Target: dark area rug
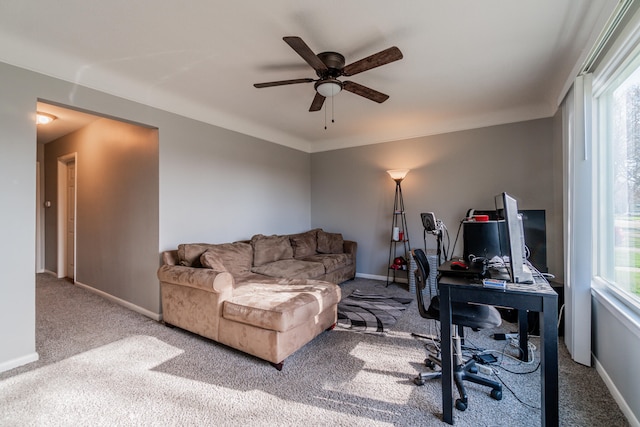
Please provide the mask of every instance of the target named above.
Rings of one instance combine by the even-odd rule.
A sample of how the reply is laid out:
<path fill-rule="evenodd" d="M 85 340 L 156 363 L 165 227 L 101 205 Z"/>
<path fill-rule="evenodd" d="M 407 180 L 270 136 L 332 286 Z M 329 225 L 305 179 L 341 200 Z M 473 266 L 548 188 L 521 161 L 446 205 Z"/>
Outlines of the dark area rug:
<path fill-rule="evenodd" d="M 387 332 L 389 328 L 395 324 L 412 300 L 411 298 L 406 298 L 370 293 L 365 293 L 356 289 L 355 291 L 340 301 L 338 305 L 338 326 L 342 328 L 361 332 L 374 333 L 382 333 Z"/>

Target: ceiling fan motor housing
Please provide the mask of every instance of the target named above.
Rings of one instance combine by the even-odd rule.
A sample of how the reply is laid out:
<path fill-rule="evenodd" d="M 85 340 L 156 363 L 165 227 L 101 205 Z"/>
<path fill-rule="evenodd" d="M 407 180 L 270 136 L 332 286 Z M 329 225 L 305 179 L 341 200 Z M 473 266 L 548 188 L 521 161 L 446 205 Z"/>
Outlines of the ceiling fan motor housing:
<path fill-rule="evenodd" d="M 336 78 L 342 75 L 342 70 L 345 64 L 345 59 L 343 55 L 339 53 L 335 52 L 322 52 L 317 55 L 320 60 L 327 66 L 328 70 L 317 70 L 316 72 L 318 76 L 322 79 L 331 78 Z"/>

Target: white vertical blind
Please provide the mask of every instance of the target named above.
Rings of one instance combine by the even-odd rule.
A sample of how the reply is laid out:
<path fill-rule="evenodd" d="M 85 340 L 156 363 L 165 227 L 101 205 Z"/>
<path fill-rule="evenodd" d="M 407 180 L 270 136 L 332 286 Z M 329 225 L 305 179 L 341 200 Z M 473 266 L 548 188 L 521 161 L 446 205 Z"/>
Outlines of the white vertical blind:
<path fill-rule="evenodd" d="M 591 294 L 593 229 L 592 225 L 593 163 L 590 149 L 592 120 L 591 109 L 592 100 L 591 93 L 591 74 L 577 77 L 563 104 L 563 162 L 565 167 L 564 176 L 564 203 L 565 281 L 565 343 L 574 361 L 591 366 Z"/>

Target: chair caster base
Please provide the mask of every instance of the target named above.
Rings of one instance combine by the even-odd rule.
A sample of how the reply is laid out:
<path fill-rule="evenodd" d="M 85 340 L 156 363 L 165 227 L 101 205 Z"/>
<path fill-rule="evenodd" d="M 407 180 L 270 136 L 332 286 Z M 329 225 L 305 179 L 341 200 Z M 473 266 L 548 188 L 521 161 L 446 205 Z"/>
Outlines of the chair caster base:
<path fill-rule="evenodd" d="M 413 381 L 415 385 L 419 386 L 423 386 L 425 383 L 425 382 L 420 376 L 416 376 Z"/>
<path fill-rule="evenodd" d="M 467 409 L 468 405 L 468 403 L 467 402 L 462 400 L 463 399 L 456 399 L 455 404 L 455 408 L 459 410 L 460 411 L 464 411 Z"/>
<path fill-rule="evenodd" d="M 502 400 L 502 390 L 495 390 L 495 389 L 491 391 L 490 396 L 494 399 L 498 401 Z"/>

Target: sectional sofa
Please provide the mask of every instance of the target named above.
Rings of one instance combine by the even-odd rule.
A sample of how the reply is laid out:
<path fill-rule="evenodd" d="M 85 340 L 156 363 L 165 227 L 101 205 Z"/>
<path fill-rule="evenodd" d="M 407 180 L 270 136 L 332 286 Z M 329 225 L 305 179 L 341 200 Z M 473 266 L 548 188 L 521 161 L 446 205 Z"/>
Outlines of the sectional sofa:
<path fill-rule="evenodd" d="M 337 320 L 337 305 L 341 298 L 339 283 L 355 277 L 357 243 L 343 239 L 341 234 L 315 229 L 302 233 L 287 235 L 256 235 L 247 241 L 217 244 L 196 243 L 179 245 L 177 250 L 162 252 L 162 265 L 158 271 L 161 289 L 163 320 L 166 324 L 179 327 L 268 361 L 280 370 L 286 358 L 322 332 L 333 327 Z"/>

